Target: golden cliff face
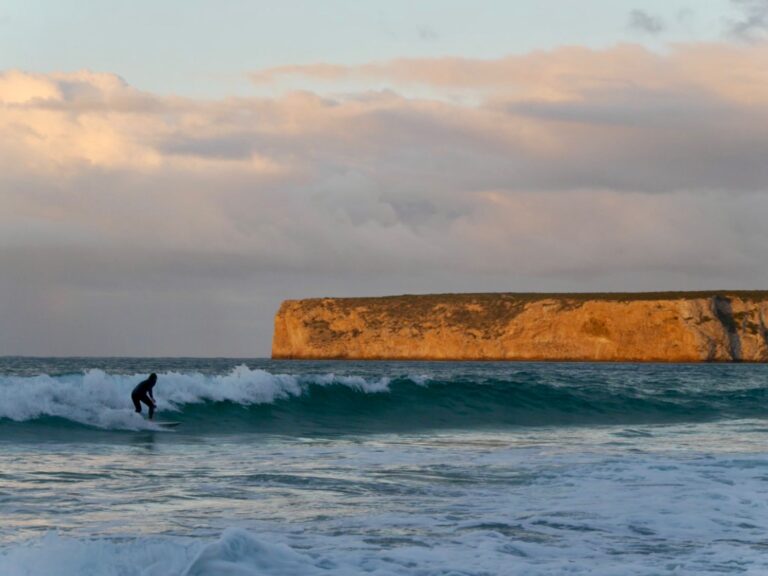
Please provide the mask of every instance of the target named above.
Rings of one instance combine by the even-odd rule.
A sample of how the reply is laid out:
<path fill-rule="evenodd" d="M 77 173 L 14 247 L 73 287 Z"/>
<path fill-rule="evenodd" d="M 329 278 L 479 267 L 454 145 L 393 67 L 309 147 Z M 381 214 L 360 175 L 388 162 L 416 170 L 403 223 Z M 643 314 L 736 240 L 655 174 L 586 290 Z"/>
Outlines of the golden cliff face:
<path fill-rule="evenodd" d="M 768 335 L 765 330 L 768 313 L 768 292 L 735 292 L 714 292 L 609 294 L 456 294 L 371 298 L 313 299 L 284 302 L 276 315 L 272 358 L 335 359 L 486 360 L 656 361 L 669 362 L 730 361 L 768 362 Z"/>

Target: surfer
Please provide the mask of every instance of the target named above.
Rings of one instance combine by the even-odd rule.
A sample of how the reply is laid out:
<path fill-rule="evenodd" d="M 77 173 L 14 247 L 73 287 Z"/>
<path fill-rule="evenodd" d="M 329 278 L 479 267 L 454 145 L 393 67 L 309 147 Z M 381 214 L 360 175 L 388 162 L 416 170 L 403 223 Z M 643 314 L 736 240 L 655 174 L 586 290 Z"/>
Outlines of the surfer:
<path fill-rule="evenodd" d="M 152 421 L 156 406 L 153 394 L 153 389 L 157 381 L 157 376 L 155 373 L 151 373 L 147 379 L 139 383 L 132 391 L 131 397 L 137 413 L 141 413 L 141 401 L 148 406 L 149 414 L 149 419 Z"/>

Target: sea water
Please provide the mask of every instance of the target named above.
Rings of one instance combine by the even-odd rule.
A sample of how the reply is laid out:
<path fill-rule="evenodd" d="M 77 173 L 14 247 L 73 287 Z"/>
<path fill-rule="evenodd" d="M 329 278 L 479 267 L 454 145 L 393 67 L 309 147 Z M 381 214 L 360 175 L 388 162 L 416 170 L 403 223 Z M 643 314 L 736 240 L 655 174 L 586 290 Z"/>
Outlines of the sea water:
<path fill-rule="evenodd" d="M 48 359 L 0 358 L 0 574 L 57 576 L 118 575 L 326 575 L 768 574 L 768 365 L 661 365 L 645 364 L 298 362 L 291 361 L 171 359 Z M 182 422 L 169 431 L 134 413 L 129 391 L 151 371 L 157 372 L 158 419 Z"/>

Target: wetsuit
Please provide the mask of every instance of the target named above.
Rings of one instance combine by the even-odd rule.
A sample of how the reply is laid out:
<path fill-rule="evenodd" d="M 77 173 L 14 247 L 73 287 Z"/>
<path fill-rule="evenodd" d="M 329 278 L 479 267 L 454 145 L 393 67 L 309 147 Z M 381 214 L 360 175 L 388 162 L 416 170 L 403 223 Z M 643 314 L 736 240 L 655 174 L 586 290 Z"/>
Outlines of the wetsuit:
<path fill-rule="evenodd" d="M 138 384 L 132 391 L 131 397 L 137 413 L 141 413 L 141 402 L 147 405 L 149 410 L 149 419 L 152 419 L 155 411 L 155 403 L 153 395 L 153 388 L 157 379 L 151 377 Z"/>

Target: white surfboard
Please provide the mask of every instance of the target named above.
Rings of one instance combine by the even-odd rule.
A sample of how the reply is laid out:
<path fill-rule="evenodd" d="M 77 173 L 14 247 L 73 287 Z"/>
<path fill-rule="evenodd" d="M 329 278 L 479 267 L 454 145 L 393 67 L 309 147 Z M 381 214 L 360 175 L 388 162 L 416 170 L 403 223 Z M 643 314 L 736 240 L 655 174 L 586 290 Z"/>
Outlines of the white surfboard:
<path fill-rule="evenodd" d="M 182 423 L 178 422 L 172 421 L 158 421 L 153 423 L 157 424 L 156 425 L 167 428 L 173 428 L 178 426 Z"/>

